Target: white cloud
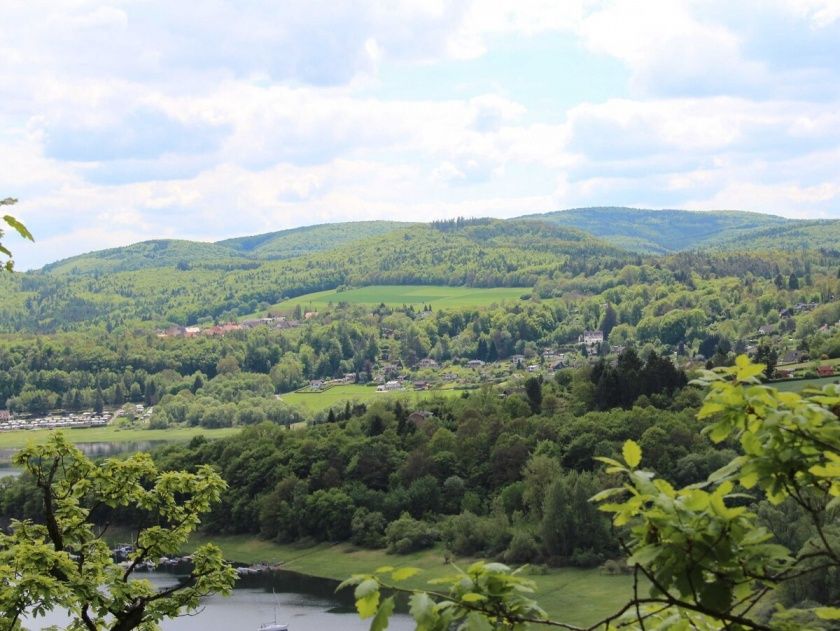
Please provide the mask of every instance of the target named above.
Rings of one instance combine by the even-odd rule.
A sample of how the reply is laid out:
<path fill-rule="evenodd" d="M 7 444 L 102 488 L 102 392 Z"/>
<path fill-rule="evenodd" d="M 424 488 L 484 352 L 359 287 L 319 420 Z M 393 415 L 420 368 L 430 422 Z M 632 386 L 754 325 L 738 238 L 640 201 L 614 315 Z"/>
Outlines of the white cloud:
<path fill-rule="evenodd" d="M 0 152 L 9 157 L 0 171 L 0 194 L 22 199 L 15 211 L 31 225 L 40 241 L 33 249 L 23 245 L 19 262 L 23 267 L 79 251 L 164 236 L 211 239 L 326 221 L 373 218 L 417 219 L 461 215 L 512 215 L 569 206 L 613 204 L 765 210 L 795 215 L 840 216 L 840 66 L 840 7 L 830 0 L 689 0 L 601 1 L 493 0 L 372 2 L 211 0 L 201 3 L 165 3 L 160 0 L 34 0 L 0 5 Z M 552 112 L 551 104 L 533 102 L 528 87 L 549 83 L 571 95 L 581 86 L 550 76 L 551 63 L 516 68 L 522 91 L 486 82 L 476 91 L 451 78 L 489 53 L 513 49 L 556 40 L 581 49 L 581 59 L 612 60 L 626 70 L 630 85 L 612 84 L 606 96 Z M 442 83 L 418 86 L 419 97 L 373 88 L 422 66 Z"/>

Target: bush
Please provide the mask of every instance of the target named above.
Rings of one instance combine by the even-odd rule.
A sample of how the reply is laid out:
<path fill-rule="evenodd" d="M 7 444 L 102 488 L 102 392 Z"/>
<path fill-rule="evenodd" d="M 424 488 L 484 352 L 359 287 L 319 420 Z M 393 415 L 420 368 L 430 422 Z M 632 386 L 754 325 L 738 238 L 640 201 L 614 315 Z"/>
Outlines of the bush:
<path fill-rule="evenodd" d="M 504 555 L 505 562 L 518 564 L 525 563 L 529 563 L 539 558 L 539 547 L 533 535 L 529 532 L 521 530 L 517 530 L 514 534 L 509 546 Z"/>
<path fill-rule="evenodd" d="M 506 521 L 497 517 L 480 517 L 468 511 L 459 515 L 448 518 L 442 526 L 441 536 L 447 548 L 459 555 L 495 555 L 500 554 L 507 548 L 512 536 Z"/>
<path fill-rule="evenodd" d="M 589 548 L 585 549 L 575 549 L 571 557 L 570 562 L 572 566 L 584 568 L 591 568 L 600 565 L 603 561 L 603 555 Z"/>
<path fill-rule="evenodd" d="M 390 553 L 404 554 L 431 547 L 438 538 L 438 534 L 434 529 L 424 522 L 414 519 L 404 512 L 401 517 L 389 524 L 385 530 L 385 542 Z"/>
<path fill-rule="evenodd" d="M 356 545 L 368 548 L 381 548 L 385 546 L 385 540 L 384 533 L 386 528 L 387 522 L 383 514 L 377 511 L 372 512 L 365 508 L 359 508 L 355 512 L 351 521 L 351 541 Z"/>

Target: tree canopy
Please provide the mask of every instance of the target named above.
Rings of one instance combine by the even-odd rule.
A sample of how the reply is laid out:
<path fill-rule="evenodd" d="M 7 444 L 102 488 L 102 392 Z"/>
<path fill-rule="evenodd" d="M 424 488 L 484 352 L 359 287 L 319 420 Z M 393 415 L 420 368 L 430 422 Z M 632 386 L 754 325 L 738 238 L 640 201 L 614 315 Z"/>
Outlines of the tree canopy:
<path fill-rule="evenodd" d="M 801 394 L 778 391 L 759 382 L 765 367 L 739 355 L 734 366 L 708 371 L 696 382 L 709 390 L 697 419 L 707 422 L 704 431 L 713 443 L 732 441 L 740 446 L 740 454 L 701 482 L 679 488 L 641 467 L 643 450 L 633 439 L 625 442 L 620 459 L 598 457 L 621 485 L 600 491 L 591 500 L 610 515 L 634 575 L 633 597 L 618 611 L 587 629 L 601 628 L 606 624 L 639 629 L 826 629 L 840 618 L 836 588 L 829 603 L 787 608 L 777 599 L 774 610 L 761 611 L 760 605 L 770 593 L 802 581 L 836 573 L 840 567 L 840 539 L 835 516 L 840 503 L 840 385 L 830 385 Z M 411 615 L 422 630 L 467 629 L 524 629 L 533 624 L 576 630 L 581 627 L 550 620 L 530 596 L 534 585 L 503 565 L 478 563 L 434 583 L 443 587 L 435 592 L 411 591 Z M 379 592 L 383 586 L 399 589 L 399 582 L 419 572 L 412 568 L 388 568 L 350 578 L 344 585 L 355 585 L 357 608 L 362 617 L 373 617 L 371 629 L 384 629 L 393 606 L 392 596 L 381 600 Z M 759 518 L 753 505 L 762 498 L 773 508 L 788 503 L 806 519 L 812 534 L 798 550 L 787 548 Z"/>
<path fill-rule="evenodd" d="M 163 556 L 175 556 L 200 523 L 200 519 L 220 498 L 227 484 L 208 466 L 199 466 L 193 474 L 183 471 L 159 471 L 147 453 L 138 453 L 126 459 L 108 459 L 96 465 L 58 433 L 46 445 L 30 446 L 18 452 L 13 460 L 34 478 L 42 510 L 42 520 L 12 520 L 9 533 L 0 533 L 0 627 L 13 631 L 22 628 L 22 616 L 36 616 L 52 609 L 65 609 L 73 620 L 67 629 L 93 631 L 156 630 L 160 621 L 197 608 L 201 597 L 218 592 L 229 592 L 235 580 L 235 570 L 222 558 L 220 549 L 208 543 L 193 552 L 193 570 L 185 583 L 158 590 L 147 580 L 138 580 L 131 574 L 138 565 L 148 562 L 156 565 Z M 94 527 L 93 513 L 103 516 L 121 508 L 135 511 L 137 528 L 126 568 L 117 563 L 103 537 L 108 525 Z"/>

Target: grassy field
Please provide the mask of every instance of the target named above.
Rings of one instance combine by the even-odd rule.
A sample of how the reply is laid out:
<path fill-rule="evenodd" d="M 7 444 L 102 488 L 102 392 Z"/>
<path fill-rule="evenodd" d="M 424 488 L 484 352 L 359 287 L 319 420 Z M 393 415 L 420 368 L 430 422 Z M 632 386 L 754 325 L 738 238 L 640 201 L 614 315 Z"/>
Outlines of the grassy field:
<path fill-rule="evenodd" d="M 240 428 L 207 429 L 199 427 L 159 429 L 120 429 L 110 426 L 105 427 L 61 430 L 72 443 L 107 442 L 171 441 L 186 441 L 200 434 L 210 438 L 222 438 L 236 433 Z M 16 448 L 26 446 L 30 441 L 39 444 L 44 443 L 55 430 L 15 430 L 17 431 L 0 432 L 0 448 Z"/>
<path fill-rule="evenodd" d="M 266 562 L 279 563 L 286 569 L 310 575 L 343 580 L 354 573 L 369 572 L 383 565 L 420 567 L 424 572 L 404 583 L 410 588 L 430 588 L 425 581 L 451 574 L 452 569 L 444 564 L 443 553 L 439 548 L 406 555 L 390 555 L 381 550 L 362 550 L 347 544 L 319 544 L 309 547 L 276 544 L 246 536 L 219 536 L 193 539 L 193 546 L 209 542 L 219 545 L 229 560 L 244 563 Z M 609 576 L 596 569 L 588 570 L 561 568 L 542 574 L 528 574 L 538 585 L 537 598 L 543 608 L 555 619 L 578 625 L 590 624 L 611 613 L 627 600 L 631 593 L 632 579 L 628 576 Z M 470 563 L 471 559 L 455 559 L 462 567 Z"/>
<path fill-rule="evenodd" d="M 503 301 L 519 300 L 522 295 L 531 293 L 531 288 L 486 288 L 406 285 L 376 285 L 341 291 L 331 290 L 303 295 L 275 305 L 271 308 L 286 311 L 299 305 L 306 310 L 317 310 L 331 303 L 346 302 L 352 304 L 375 306 L 383 303 L 390 306 L 413 305 L 430 305 L 436 309 L 451 307 L 474 307 L 485 306 Z"/>
<path fill-rule="evenodd" d="M 840 376 L 836 376 L 828 377 L 816 378 L 801 380 L 795 380 L 771 383 L 771 385 L 780 391 L 789 391 L 798 392 L 807 387 L 819 387 L 840 381 Z"/>
<path fill-rule="evenodd" d="M 304 393 L 294 392 L 281 395 L 281 400 L 289 404 L 311 413 L 327 410 L 331 407 L 335 408 L 342 407 L 346 401 L 356 401 L 365 403 L 392 398 L 402 398 L 412 403 L 437 397 L 445 397 L 460 396 L 462 391 L 450 389 L 443 390 L 417 391 L 410 390 L 393 392 L 377 392 L 375 387 L 351 384 L 336 386 L 319 393 L 308 392 Z"/>

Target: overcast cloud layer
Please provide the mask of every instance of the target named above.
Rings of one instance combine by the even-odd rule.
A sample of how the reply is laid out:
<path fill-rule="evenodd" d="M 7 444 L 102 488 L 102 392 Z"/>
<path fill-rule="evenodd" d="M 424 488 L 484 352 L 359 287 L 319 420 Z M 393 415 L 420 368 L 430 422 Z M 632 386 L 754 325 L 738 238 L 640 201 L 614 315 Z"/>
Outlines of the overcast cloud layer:
<path fill-rule="evenodd" d="M 372 219 L 424 220 L 461 215 L 505 216 L 590 205 L 753 210 L 795 217 L 840 217 L 840 3 L 835 0 L 608 1 L 562 0 L 353 2 L 305 0 L 205 0 L 196 3 L 153 0 L 3 0 L 0 7 L 0 195 L 20 198 L 15 211 L 37 235 L 34 247 L 14 242 L 20 270 L 81 252 L 164 236 L 210 240 L 329 221 Z"/>

